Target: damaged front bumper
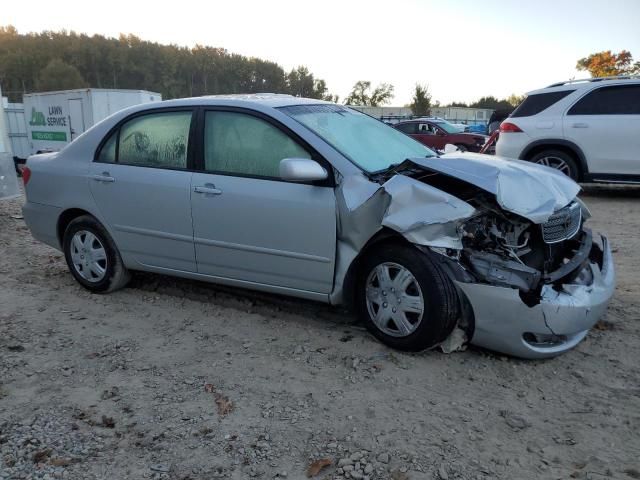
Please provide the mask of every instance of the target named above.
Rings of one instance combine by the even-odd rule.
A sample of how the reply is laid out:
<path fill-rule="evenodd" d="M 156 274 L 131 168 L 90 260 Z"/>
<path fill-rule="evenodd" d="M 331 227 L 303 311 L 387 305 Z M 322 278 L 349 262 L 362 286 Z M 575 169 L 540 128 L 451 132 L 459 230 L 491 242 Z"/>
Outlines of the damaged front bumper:
<path fill-rule="evenodd" d="M 598 243 L 594 240 L 589 258 L 582 270 L 590 269 L 591 275 L 578 275 L 571 278 L 593 278 L 588 284 L 569 283 L 556 287 L 548 283 L 542 287 L 539 303 L 530 307 L 522 299 L 518 289 L 456 280 L 457 285 L 470 304 L 475 321 L 474 333 L 471 340 L 472 344 L 518 357 L 534 359 L 551 357 L 562 353 L 576 346 L 604 313 L 615 289 L 615 271 L 608 241 L 603 235 Z"/>

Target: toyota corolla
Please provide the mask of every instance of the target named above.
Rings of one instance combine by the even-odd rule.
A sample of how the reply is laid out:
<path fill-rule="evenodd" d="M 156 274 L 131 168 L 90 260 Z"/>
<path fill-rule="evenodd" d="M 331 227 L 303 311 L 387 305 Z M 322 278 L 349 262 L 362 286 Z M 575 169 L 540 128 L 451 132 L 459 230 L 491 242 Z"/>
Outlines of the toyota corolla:
<path fill-rule="evenodd" d="M 391 127 L 348 107 L 316 100 L 266 94 L 185 99 L 130 107 L 97 124 L 59 152 L 32 156 L 25 169 L 26 202 L 23 215 L 34 237 L 64 252 L 71 274 L 86 289 L 103 294 L 125 286 L 132 271 L 148 271 L 350 306 L 379 340 L 395 348 L 415 351 L 445 344 L 451 346 L 466 342 L 520 357 L 539 358 L 560 354 L 578 344 L 604 312 L 614 289 L 614 271 L 608 240 L 584 227 L 590 213 L 577 196 L 580 187 L 566 176 L 544 166 L 460 152 L 442 156 Z"/>

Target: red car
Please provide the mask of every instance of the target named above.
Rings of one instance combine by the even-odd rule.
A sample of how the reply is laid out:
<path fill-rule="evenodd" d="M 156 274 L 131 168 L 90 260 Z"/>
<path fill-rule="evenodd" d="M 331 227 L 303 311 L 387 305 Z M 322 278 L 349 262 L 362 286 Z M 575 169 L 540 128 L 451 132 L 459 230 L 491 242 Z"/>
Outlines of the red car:
<path fill-rule="evenodd" d="M 458 128 L 442 120 L 416 119 L 415 120 L 405 121 L 398 123 L 392 126 L 431 148 L 439 150 L 443 150 L 446 144 L 452 144 L 458 147 L 462 151 L 479 152 L 482 148 L 487 140 L 487 136 L 473 133 L 461 133 Z"/>

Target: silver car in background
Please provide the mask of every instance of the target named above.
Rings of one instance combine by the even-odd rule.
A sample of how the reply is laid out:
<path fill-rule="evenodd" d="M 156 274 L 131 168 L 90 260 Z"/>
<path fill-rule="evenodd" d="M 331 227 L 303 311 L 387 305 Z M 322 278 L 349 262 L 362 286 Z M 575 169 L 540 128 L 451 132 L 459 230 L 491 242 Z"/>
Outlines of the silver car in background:
<path fill-rule="evenodd" d="M 267 94 L 182 99 L 128 108 L 95 125 L 60 152 L 29 157 L 25 174 L 26 196 L 24 217 L 34 237 L 64 252 L 70 271 L 79 283 L 93 292 L 110 292 L 126 285 L 131 270 L 155 272 L 350 306 L 378 339 L 395 348 L 416 351 L 447 343 L 454 346 L 465 341 L 519 357 L 540 358 L 556 355 L 577 345 L 604 312 L 614 289 L 614 269 L 607 240 L 583 227 L 589 211 L 576 196 L 580 188 L 571 180 L 547 167 L 473 154 L 453 154 L 441 156 L 394 129 L 345 106 L 309 99 Z"/>

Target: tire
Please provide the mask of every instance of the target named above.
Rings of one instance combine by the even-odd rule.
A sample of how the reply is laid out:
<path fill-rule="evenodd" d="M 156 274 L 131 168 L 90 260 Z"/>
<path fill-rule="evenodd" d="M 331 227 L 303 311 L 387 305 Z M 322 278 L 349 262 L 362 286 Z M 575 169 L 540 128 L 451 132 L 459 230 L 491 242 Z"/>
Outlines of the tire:
<path fill-rule="evenodd" d="M 460 152 L 465 152 L 469 151 L 468 147 L 466 145 L 462 144 L 458 144 L 454 145 L 459 149 Z"/>
<path fill-rule="evenodd" d="M 130 279 L 130 275 L 123 263 L 114 241 L 106 230 L 93 216 L 83 215 L 72 220 L 67 227 L 63 237 L 63 249 L 66 261 L 70 271 L 78 283 L 88 290 L 95 293 L 108 293 L 124 287 Z"/>
<path fill-rule="evenodd" d="M 577 182 L 580 177 L 580 171 L 575 159 L 564 151 L 550 149 L 539 152 L 530 159 L 531 162 L 547 166 L 558 170 Z"/>
<path fill-rule="evenodd" d="M 455 287 L 447 275 L 428 255 L 412 247 L 399 244 L 388 244 L 374 250 L 363 260 L 359 273 L 356 296 L 356 306 L 358 314 L 370 332 L 383 343 L 393 348 L 408 351 L 420 351 L 434 346 L 446 339 L 455 326 L 460 314 L 460 304 Z M 404 318 L 410 325 L 403 321 L 398 322 L 392 318 L 385 322 L 386 316 L 399 315 L 398 311 L 406 305 L 417 306 L 418 299 L 422 299 L 422 315 L 414 311 L 405 313 Z M 388 267 L 390 280 L 399 282 L 402 277 L 410 284 L 406 290 L 399 283 L 395 283 L 395 291 L 391 291 L 382 284 L 377 277 Z M 408 271 L 414 279 L 408 279 L 404 271 Z M 389 312 L 394 304 L 398 306 L 395 311 Z M 403 296 L 408 296 L 408 303 L 402 301 Z M 404 330 L 399 324 L 404 323 Z M 387 299 L 387 307 L 383 305 Z"/>

